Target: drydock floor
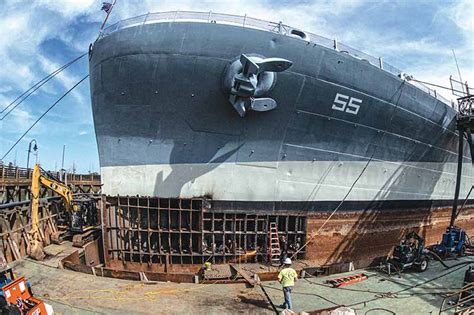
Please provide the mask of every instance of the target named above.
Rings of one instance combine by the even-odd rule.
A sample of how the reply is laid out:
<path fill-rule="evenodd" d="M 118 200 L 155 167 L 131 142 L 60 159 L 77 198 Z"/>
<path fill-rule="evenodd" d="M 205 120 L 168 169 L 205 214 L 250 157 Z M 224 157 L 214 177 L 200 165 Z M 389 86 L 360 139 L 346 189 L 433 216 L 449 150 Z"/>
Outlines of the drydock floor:
<path fill-rule="evenodd" d="M 12 264 L 16 274 L 25 276 L 31 284 L 34 294 L 53 306 L 55 314 L 213 314 L 236 313 L 272 314 L 273 310 L 266 300 L 260 288 L 247 289 L 244 284 L 225 284 L 221 285 L 205 284 L 200 285 L 168 283 L 147 284 L 134 281 L 97 277 L 72 271 L 59 269 L 28 259 Z"/>
<path fill-rule="evenodd" d="M 419 273 L 415 271 L 408 271 L 398 276 L 389 277 L 385 274 L 368 270 L 358 270 L 353 272 L 323 277 L 301 279 L 296 285 L 292 294 L 294 311 L 299 312 L 328 308 L 338 305 L 344 305 L 353 309 L 359 314 L 438 314 L 445 293 L 459 290 L 462 286 L 465 271 L 469 265 L 464 265 L 448 269 L 444 268 L 439 262 L 431 261 L 428 270 L 423 273 Z M 364 273 L 370 277 L 366 280 L 339 288 L 333 288 L 324 282 L 328 280 L 351 274 Z M 284 302 L 278 281 L 262 283 L 263 287 L 275 305 L 280 305 Z M 473 257 L 464 257 L 456 260 L 450 260 L 445 263 L 450 266 L 466 261 L 473 260 Z"/>
<path fill-rule="evenodd" d="M 12 264 L 17 275 L 23 275 L 30 281 L 34 293 L 53 306 L 56 314 L 226 314 L 230 313 L 257 314 L 275 314 L 261 287 L 248 288 L 243 284 L 192 284 L 158 283 L 149 284 L 124 280 L 97 277 L 72 271 L 55 268 L 57 257 L 43 262 L 38 262 L 26 259 Z M 356 310 L 358 314 L 438 314 L 444 293 L 458 289 L 462 286 L 462 282 L 467 265 L 449 269 L 443 268 L 438 262 L 433 262 L 425 273 L 408 272 L 399 276 L 388 277 L 379 273 L 367 270 L 360 270 L 346 274 L 364 273 L 370 276 L 368 280 L 337 289 L 331 288 L 324 284 L 326 280 L 338 277 L 344 274 L 298 280 L 293 293 L 294 310 L 298 312 L 319 310 L 337 305 L 346 305 Z M 262 282 L 263 288 L 275 306 L 280 305 L 283 301 L 281 290 L 277 281 Z M 449 266 L 472 258 L 466 257 L 458 260 L 448 261 Z"/>

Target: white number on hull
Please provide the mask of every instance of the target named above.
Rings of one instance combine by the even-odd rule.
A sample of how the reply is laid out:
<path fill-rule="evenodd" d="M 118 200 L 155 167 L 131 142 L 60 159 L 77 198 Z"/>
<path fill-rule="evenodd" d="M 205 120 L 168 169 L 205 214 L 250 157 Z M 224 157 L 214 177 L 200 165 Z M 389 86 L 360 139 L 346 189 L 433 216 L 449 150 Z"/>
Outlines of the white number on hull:
<path fill-rule="evenodd" d="M 332 109 L 345 112 L 352 114 L 357 115 L 360 108 L 361 103 L 362 105 L 362 101 L 363 100 L 352 97 L 338 93 L 337 93 L 332 106 Z"/>

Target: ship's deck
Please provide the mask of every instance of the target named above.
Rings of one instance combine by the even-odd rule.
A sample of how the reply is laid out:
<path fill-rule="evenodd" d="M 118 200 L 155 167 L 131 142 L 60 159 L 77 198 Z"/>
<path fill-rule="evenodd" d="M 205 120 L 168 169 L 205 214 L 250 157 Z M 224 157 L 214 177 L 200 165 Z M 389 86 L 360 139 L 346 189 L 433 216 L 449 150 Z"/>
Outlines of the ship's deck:
<path fill-rule="evenodd" d="M 285 24 L 253 18 L 246 15 L 242 16 L 212 12 L 180 11 L 169 11 L 167 12 L 154 12 L 128 18 L 117 22 L 105 28 L 101 33 L 99 38 L 105 37 L 119 30 L 131 27 L 139 26 L 147 24 L 162 23 L 187 22 L 202 23 L 224 24 L 242 27 L 243 28 L 252 28 L 294 37 L 309 42 L 346 53 L 358 59 L 367 61 L 374 66 L 397 76 L 403 73 L 400 69 L 384 61 L 382 57 L 376 57 L 347 45 L 340 43 L 335 39 L 331 39 L 327 37 L 301 30 Z M 433 96 L 446 104 L 451 102 L 424 84 L 415 80 L 408 81 L 421 90 Z"/>

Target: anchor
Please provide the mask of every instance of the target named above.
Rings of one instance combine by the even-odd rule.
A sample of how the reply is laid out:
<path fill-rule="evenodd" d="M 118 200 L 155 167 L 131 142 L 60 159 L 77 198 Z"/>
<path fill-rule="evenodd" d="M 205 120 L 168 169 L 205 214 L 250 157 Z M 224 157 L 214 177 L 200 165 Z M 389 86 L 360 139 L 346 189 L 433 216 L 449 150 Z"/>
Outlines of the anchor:
<path fill-rule="evenodd" d="M 244 117 L 248 110 L 263 112 L 272 110 L 277 107 L 277 102 L 273 99 L 269 97 L 259 97 L 267 93 L 272 89 L 276 82 L 276 72 L 281 72 L 286 70 L 292 65 L 291 61 L 281 58 L 265 58 L 255 57 L 242 54 L 238 60 L 231 64 L 227 71 L 224 83 L 225 86 L 230 86 L 230 92 L 229 101 L 241 117 Z"/>

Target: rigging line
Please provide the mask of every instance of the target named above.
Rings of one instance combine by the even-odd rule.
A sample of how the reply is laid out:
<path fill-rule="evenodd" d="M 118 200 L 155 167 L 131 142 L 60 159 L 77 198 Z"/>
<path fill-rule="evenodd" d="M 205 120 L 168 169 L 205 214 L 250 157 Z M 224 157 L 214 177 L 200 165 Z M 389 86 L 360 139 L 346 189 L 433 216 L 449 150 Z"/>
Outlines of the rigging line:
<path fill-rule="evenodd" d="M 316 233 L 313 234 L 305 244 L 295 251 L 291 257 L 292 259 L 304 248 L 310 243 L 315 236 L 319 234 L 326 224 L 339 209 L 352 191 L 356 184 L 365 172 L 367 168 L 372 160 L 377 150 L 378 145 L 381 144 L 385 136 L 385 132 L 380 139 L 371 156 L 357 178 L 355 180 L 344 197 L 338 205 L 332 212 L 329 217 L 325 220 Z M 396 106 L 393 111 L 390 119 L 389 124 L 391 124 L 395 115 L 396 110 L 398 106 L 402 92 L 403 87 L 406 81 L 403 81 L 401 85 L 397 89 L 395 93 L 392 98 L 394 98 L 397 92 L 400 91 L 396 104 Z"/>
<path fill-rule="evenodd" d="M 464 81 L 462 79 L 460 70 L 457 59 L 454 49 L 452 49 L 452 51 L 455 62 L 458 72 L 460 82 Z"/>
<path fill-rule="evenodd" d="M 5 114 L 0 120 L 2 120 L 12 111 L 33 93 L 50 80 L 65 69 L 89 53 L 84 53 L 60 67 L 37 82 L 27 90 L 24 92 L 13 101 L 10 104 L 0 111 L 0 113 L 2 113 L 12 106 L 14 104 L 20 99 L 21 99 L 18 103 Z"/>
<path fill-rule="evenodd" d="M 26 94 L 39 84 L 45 80 L 52 75 L 51 73 L 47 75 L 47 76 L 43 78 L 25 91 L 21 94 L 14 100 L 4 108 L 0 111 L 0 113 L 3 113 L 5 111 L 17 101 Z M 56 69 L 55 71 L 57 71 Z"/>
<path fill-rule="evenodd" d="M 457 90 L 455 89 L 450 87 L 442 86 L 437 84 L 431 83 L 425 81 L 421 81 L 416 79 L 411 78 L 413 79 L 408 80 L 408 82 L 413 81 L 424 84 L 433 86 L 444 89 L 460 93 L 467 93 L 464 91 Z"/>
<path fill-rule="evenodd" d="M 5 114 L 0 120 L 2 120 L 7 116 L 27 98 L 46 83 L 54 77 L 72 64 L 74 63 L 86 55 L 88 53 L 84 53 L 57 69 L 41 80 L 27 90 L 5 108 L 1 111 L 3 112 L 16 102 L 19 99 L 23 96 L 24 96 L 20 101 L 19 103 L 18 103 Z M 28 94 L 25 96 L 23 95 Z"/>
<path fill-rule="evenodd" d="M 67 95 L 80 84 L 87 78 L 89 77 L 89 73 L 79 81 L 72 87 L 67 91 L 56 101 L 32 124 L 10 148 L 2 157 L 0 160 L 3 160 L 23 138 L 43 117 Z"/>

